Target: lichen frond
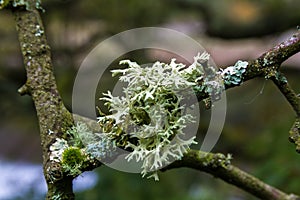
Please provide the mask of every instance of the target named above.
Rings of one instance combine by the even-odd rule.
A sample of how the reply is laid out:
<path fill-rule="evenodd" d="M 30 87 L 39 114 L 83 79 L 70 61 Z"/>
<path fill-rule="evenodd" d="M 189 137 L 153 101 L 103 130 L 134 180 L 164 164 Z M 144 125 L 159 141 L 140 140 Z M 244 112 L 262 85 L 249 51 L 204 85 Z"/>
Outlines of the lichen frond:
<path fill-rule="evenodd" d="M 194 123 L 195 117 L 183 111 L 188 107 L 182 101 L 187 93 L 196 88 L 201 86 L 203 91 L 210 94 L 214 93 L 217 88 L 219 92 L 223 90 L 223 88 L 219 81 L 213 82 L 217 75 L 216 70 L 211 66 L 207 64 L 209 59 L 209 54 L 205 52 L 197 55 L 194 59 L 194 63 L 187 67 L 181 63 L 177 63 L 173 58 L 169 64 L 156 61 L 152 66 L 143 67 L 136 63 L 129 60 L 123 60 L 119 64 L 126 64 L 129 68 L 123 69 L 112 70 L 113 76 L 120 75 L 119 80 L 128 84 L 123 90 L 124 96 L 115 98 L 109 90 L 100 100 L 104 101 L 111 114 L 104 116 L 98 118 L 100 124 L 102 124 L 109 138 L 118 146 L 131 151 L 126 157 L 127 161 L 134 160 L 138 162 L 142 162 L 142 176 L 154 171 L 153 178 L 158 179 L 156 171 L 173 161 L 181 158 L 188 149 L 190 145 L 196 143 L 194 137 L 186 138 L 184 128 L 190 123 Z M 211 72 L 215 73 L 212 76 Z M 204 84 L 202 85 L 204 79 Z"/>

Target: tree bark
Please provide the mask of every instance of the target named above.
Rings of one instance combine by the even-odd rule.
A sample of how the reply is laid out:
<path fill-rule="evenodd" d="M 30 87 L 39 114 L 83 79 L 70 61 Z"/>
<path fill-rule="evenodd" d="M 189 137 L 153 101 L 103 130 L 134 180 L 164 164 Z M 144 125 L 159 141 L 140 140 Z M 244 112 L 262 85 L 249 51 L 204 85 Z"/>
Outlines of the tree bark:
<path fill-rule="evenodd" d="M 35 7 L 35 0 L 28 0 L 27 3 L 32 5 L 30 11 L 24 7 L 17 7 L 12 9 L 14 16 L 25 67 L 27 76 L 27 82 L 19 89 L 19 93 L 31 95 L 34 103 L 38 119 L 43 157 L 43 169 L 48 188 L 48 191 L 46 199 L 54 199 L 54 197 L 61 199 L 74 199 L 74 194 L 72 188 L 72 178 L 61 172 L 60 166 L 57 166 L 50 162 L 49 155 L 50 155 L 49 148 L 52 143 L 55 142 L 56 138 L 64 137 L 66 130 L 74 124 L 71 113 L 65 108 L 57 88 L 53 71 L 50 48 L 47 42 L 44 29 L 39 12 Z"/>

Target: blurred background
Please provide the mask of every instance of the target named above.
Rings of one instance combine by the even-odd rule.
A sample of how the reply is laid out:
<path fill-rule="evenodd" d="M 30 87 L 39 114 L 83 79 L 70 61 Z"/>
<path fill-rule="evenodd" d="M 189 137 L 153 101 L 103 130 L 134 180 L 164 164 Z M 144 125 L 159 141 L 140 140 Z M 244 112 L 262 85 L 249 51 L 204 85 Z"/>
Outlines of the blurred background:
<path fill-rule="evenodd" d="M 279 42 L 284 40 L 297 31 L 297 25 L 300 25 L 300 1 L 296 0 L 145 0 L 43 0 L 43 6 L 46 11 L 42 16 L 52 53 L 58 86 L 67 107 L 71 109 L 72 86 L 77 71 L 85 56 L 100 42 L 117 33 L 134 28 L 148 26 L 166 27 L 182 32 L 200 42 L 210 54 L 219 67 L 232 65 L 239 59 L 243 60 L 254 59 Z M 287 192 L 300 192 L 299 169 L 300 155 L 295 152 L 294 145 L 288 142 L 288 132 L 294 121 L 294 113 L 282 95 L 272 83 L 263 79 L 255 79 L 245 83 L 241 86 L 227 91 L 227 116 L 222 135 L 212 152 L 233 153 L 233 164 L 258 177 L 266 182 Z M 43 199 L 46 190 L 42 172 L 42 160 L 37 119 L 31 98 L 27 96 L 22 97 L 18 95 L 17 90 L 25 81 L 26 77 L 12 15 L 7 11 L 0 11 L 0 112 L 0 199 L 7 200 Z M 240 200 L 252 200 L 256 198 L 233 186 L 227 184 L 209 175 L 188 169 L 173 170 L 161 174 L 159 183 L 152 180 L 142 179 L 140 175 L 123 173 L 104 166 L 89 173 L 85 173 L 75 181 L 75 190 L 77 199 L 87 199 L 91 200 L 104 199 L 114 200 L 125 199 L 137 200 L 141 199 L 150 200 L 170 199 L 175 200 L 213 200 L 217 199 Z M 297 93 L 300 93 L 300 56 L 298 53 L 283 64 L 282 70 Z M 169 62 L 171 56 L 163 53 L 155 54 L 144 51 L 137 51 L 123 56 L 142 63 L 154 59 Z M 209 112 L 202 109 L 199 130 L 199 138 L 204 135 L 209 121 Z M 111 77 L 109 73 L 104 78 L 108 80 L 102 89 L 109 88 Z"/>

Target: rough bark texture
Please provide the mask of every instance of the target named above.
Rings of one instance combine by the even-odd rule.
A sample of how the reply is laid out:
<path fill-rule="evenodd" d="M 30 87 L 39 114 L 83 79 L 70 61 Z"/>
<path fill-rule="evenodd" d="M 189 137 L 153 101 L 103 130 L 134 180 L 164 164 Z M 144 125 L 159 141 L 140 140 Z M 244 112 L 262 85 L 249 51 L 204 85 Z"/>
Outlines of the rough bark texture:
<path fill-rule="evenodd" d="M 59 167 L 52 166 L 49 159 L 49 148 L 56 138 L 64 136 L 64 133 L 73 123 L 72 115 L 64 106 L 56 85 L 55 79 L 52 68 L 50 48 L 47 43 L 42 22 L 39 13 L 36 9 L 26 11 L 24 7 L 18 7 L 13 9 L 13 13 L 15 17 L 16 25 L 27 75 L 27 82 L 18 90 L 22 94 L 28 94 L 32 96 L 38 118 L 40 131 L 41 142 L 43 154 L 43 168 L 48 187 L 47 199 L 53 199 L 54 196 L 58 196 L 62 199 L 74 199 L 74 195 L 72 189 L 72 177 L 67 177 L 62 173 L 56 173 L 55 170 L 60 170 Z M 49 175 L 54 173 L 58 174 L 57 180 L 51 180 Z M 28 1 L 28 3 L 35 5 L 35 1 Z M 48 131 L 52 131 L 51 135 Z"/>

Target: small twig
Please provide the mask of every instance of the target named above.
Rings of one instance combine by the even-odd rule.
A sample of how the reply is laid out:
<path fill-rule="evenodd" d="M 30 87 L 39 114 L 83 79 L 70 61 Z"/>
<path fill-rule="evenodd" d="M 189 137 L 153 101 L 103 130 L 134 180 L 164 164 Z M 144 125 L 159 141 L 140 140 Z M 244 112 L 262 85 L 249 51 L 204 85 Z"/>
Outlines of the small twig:
<path fill-rule="evenodd" d="M 30 95 L 30 90 L 27 84 L 26 83 L 18 89 L 18 93 L 22 96 L 25 95 Z"/>
<path fill-rule="evenodd" d="M 300 105 L 299 103 L 300 99 L 294 91 L 290 86 L 286 78 L 281 72 L 277 72 L 275 76 L 273 76 L 270 78 L 279 89 L 281 92 L 286 98 L 288 102 L 289 102 L 293 109 L 296 113 L 297 117 L 300 117 Z"/>
<path fill-rule="evenodd" d="M 292 56 L 300 51 L 300 33 L 298 32 L 291 37 L 285 41 L 277 45 L 263 54 L 258 58 L 249 62 L 248 66 L 245 73 L 243 77 L 243 81 L 246 81 L 252 79 L 256 77 L 264 76 L 266 73 L 267 75 L 266 71 L 278 71 L 279 68 L 283 62 Z"/>
<path fill-rule="evenodd" d="M 248 192 L 261 199 L 268 200 L 299 200 L 300 198 L 299 196 L 292 194 L 287 194 L 263 182 L 257 178 L 249 174 L 230 164 L 230 157 L 218 153 L 216 154 L 203 152 L 194 150 L 190 150 L 181 160 L 176 161 L 162 170 L 163 171 L 169 170 L 175 168 L 186 167 L 206 172 L 210 174 L 242 189 Z"/>

